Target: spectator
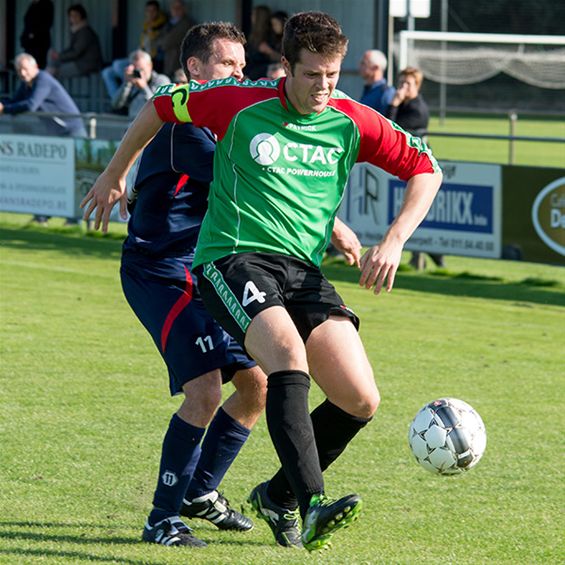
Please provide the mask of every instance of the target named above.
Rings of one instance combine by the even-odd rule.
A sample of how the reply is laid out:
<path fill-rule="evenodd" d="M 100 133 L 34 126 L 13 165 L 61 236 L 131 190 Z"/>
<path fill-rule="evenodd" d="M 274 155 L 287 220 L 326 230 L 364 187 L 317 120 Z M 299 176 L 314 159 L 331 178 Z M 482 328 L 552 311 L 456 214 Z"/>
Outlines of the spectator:
<path fill-rule="evenodd" d="M 33 56 L 40 68 L 45 68 L 47 61 L 47 54 L 51 45 L 51 39 L 50 30 L 53 24 L 54 8 L 52 0 L 32 0 L 26 11 L 24 18 L 24 27 L 20 39 L 20 43 L 25 52 Z"/>
<path fill-rule="evenodd" d="M 411 134 L 421 137 L 425 135 L 427 131 L 429 120 L 429 110 L 427 104 L 419 91 L 423 80 L 423 75 L 421 71 L 414 67 L 408 67 L 400 72 L 398 80 L 398 87 L 390 104 L 387 110 L 386 115 Z"/>
<path fill-rule="evenodd" d="M 159 51 L 163 58 L 163 73 L 171 78 L 179 67 L 180 45 L 187 31 L 191 26 L 191 22 L 188 16 L 186 8 L 183 0 L 172 0 L 170 4 L 170 17 L 166 28 L 164 32 L 157 41 Z"/>
<path fill-rule="evenodd" d="M 397 90 L 387 110 L 387 116 L 405 130 L 413 135 L 425 138 L 429 122 L 429 109 L 420 91 L 423 80 L 423 73 L 416 67 L 407 67 L 399 73 Z M 410 265 L 419 270 L 425 267 L 425 259 L 422 253 L 414 252 L 410 260 Z M 445 267 L 444 258 L 442 254 L 428 253 L 430 257 L 438 267 Z"/>
<path fill-rule="evenodd" d="M 15 68 L 21 82 L 12 99 L 1 99 L 0 104 L 0 114 L 14 114 L 39 111 L 43 112 L 69 114 L 80 114 L 79 110 L 70 96 L 60 83 L 46 71 L 40 70 L 36 60 L 31 54 L 23 53 L 15 57 Z M 46 135 L 59 136 L 86 137 L 86 131 L 81 119 L 77 117 L 50 117 L 44 116 L 40 118 L 44 125 Z M 45 226 L 49 217 L 35 215 L 32 221 Z M 73 224 L 77 221 L 67 220 L 67 224 Z"/>
<path fill-rule="evenodd" d="M 152 96 L 158 86 L 170 83 L 170 79 L 164 75 L 156 73 L 153 69 L 152 59 L 148 53 L 140 49 L 133 51 L 129 57 L 129 62 L 124 71 L 124 81 L 112 99 L 112 107 L 116 110 L 127 109 L 129 118 L 133 120 L 139 111 Z"/>
<path fill-rule="evenodd" d="M 359 72 L 365 83 L 360 102 L 375 109 L 377 111 L 384 115 L 393 99 L 395 89 L 387 84 L 384 74 L 387 67 L 387 58 L 381 51 L 372 49 L 365 52 L 360 62 Z"/>
<path fill-rule="evenodd" d="M 67 11 L 71 31 L 70 46 L 60 52 L 51 49 L 48 56 L 49 60 L 48 72 L 59 78 L 66 78 L 86 75 L 98 71 L 102 68 L 102 55 L 98 36 L 88 23 L 86 9 L 80 4 L 74 4 L 69 7 Z"/>
<path fill-rule="evenodd" d="M 280 53 L 275 51 L 273 43 L 273 32 L 271 22 L 271 11 L 268 6 L 258 5 L 253 8 L 251 19 L 251 31 L 248 37 L 245 74 L 250 79 L 255 80 L 266 77 L 268 65 L 272 62 L 280 61 Z"/>
<path fill-rule="evenodd" d="M 274 80 L 282 77 L 286 76 L 286 74 L 282 63 L 272 63 L 268 65 L 266 74 L 267 78 Z"/>
<path fill-rule="evenodd" d="M 13 97 L 9 99 L 3 99 L 0 103 L 0 113 L 11 114 L 16 114 L 24 112 L 41 112 L 71 114 L 80 114 L 79 109 L 71 97 L 60 83 L 46 71 L 40 70 L 36 60 L 31 54 L 23 53 L 15 57 L 15 68 L 21 82 Z M 86 137 L 86 131 L 82 121 L 79 117 L 73 118 L 63 118 L 43 116 L 42 120 L 45 125 L 46 134 L 56 136 Z"/>
<path fill-rule="evenodd" d="M 157 47 L 156 42 L 160 35 L 167 21 L 166 15 L 161 10 L 159 3 L 153 0 L 149 0 L 145 5 L 145 17 L 138 48 L 143 50 L 150 54 L 152 58 L 157 56 Z M 113 99 L 123 82 L 125 69 L 130 63 L 129 59 L 127 57 L 114 60 L 111 65 L 103 69 L 101 75 L 110 99 Z"/>
<path fill-rule="evenodd" d="M 142 33 L 140 39 L 140 49 L 145 51 L 155 60 L 158 54 L 158 41 L 164 31 L 168 20 L 166 15 L 162 10 L 158 1 L 154 0 L 148 0 L 145 5 L 145 16 Z"/>
<path fill-rule="evenodd" d="M 270 19 L 271 23 L 271 42 L 274 52 L 271 57 L 272 60 L 279 61 L 282 51 L 282 41 L 284 26 L 288 18 L 288 14 L 284 11 L 277 11 L 272 14 Z"/>
<path fill-rule="evenodd" d="M 185 73 L 183 69 L 179 67 L 179 68 L 175 70 L 172 77 L 172 81 L 176 84 L 187 84 L 188 80 Z"/>

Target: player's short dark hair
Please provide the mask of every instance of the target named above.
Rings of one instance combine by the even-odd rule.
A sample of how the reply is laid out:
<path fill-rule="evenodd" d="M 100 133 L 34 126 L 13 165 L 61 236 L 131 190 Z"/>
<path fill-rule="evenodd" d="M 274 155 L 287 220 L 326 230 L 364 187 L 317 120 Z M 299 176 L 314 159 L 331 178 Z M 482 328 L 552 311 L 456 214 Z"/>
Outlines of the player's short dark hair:
<path fill-rule="evenodd" d="M 87 18 L 87 14 L 86 10 L 82 4 L 72 4 L 67 10 L 67 11 L 68 16 L 71 12 L 75 12 L 79 14 L 82 20 L 86 20 Z"/>
<path fill-rule="evenodd" d="M 289 63 L 292 72 L 295 65 L 300 59 L 300 51 L 304 49 L 310 52 L 329 57 L 340 55 L 343 59 L 347 51 L 348 40 L 337 21 L 326 13 L 320 12 L 302 12 L 294 15 L 287 20 L 284 29 L 282 44 L 282 53 Z"/>
<path fill-rule="evenodd" d="M 181 45 L 180 58 L 180 64 L 188 78 L 190 75 L 186 63 L 188 58 L 195 57 L 206 63 L 212 54 L 212 48 L 213 42 L 217 39 L 224 39 L 245 45 L 246 41 L 245 35 L 233 24 L 229 22 L 209 22 L 196 25 L 189 29 L 184 37 Z"/>

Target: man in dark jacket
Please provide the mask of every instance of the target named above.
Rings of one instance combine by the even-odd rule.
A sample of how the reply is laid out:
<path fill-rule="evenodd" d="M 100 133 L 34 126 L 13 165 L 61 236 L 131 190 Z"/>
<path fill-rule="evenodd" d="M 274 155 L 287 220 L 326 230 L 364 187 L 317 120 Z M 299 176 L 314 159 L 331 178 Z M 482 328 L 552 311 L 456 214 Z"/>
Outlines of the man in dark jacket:
<path fill-rule="evenodd" d="M 40 68 L 45 68 L 47 60 L 47 54 L 51 45 L 51 39 L 50 30 L 53 24 L 54 8 L 52 0 L 32 0 L 24 16 L 24 27 L 20 37 L 20 43 L 24 51 L 32 55 L 36 60 Z"/>
<path fill-rule="evenodd" d="M 49 64 L 48 71 L 59 78 L 64 78 L 87 75 L 100 70 L 103 65 L 100 43 L 98 36 L 88 23 L 86 9 L 80 4 L 71 5 L 67 10 L 71 33 L 70 46 L 60 52 L 53 50 L 49 54 Z"/>

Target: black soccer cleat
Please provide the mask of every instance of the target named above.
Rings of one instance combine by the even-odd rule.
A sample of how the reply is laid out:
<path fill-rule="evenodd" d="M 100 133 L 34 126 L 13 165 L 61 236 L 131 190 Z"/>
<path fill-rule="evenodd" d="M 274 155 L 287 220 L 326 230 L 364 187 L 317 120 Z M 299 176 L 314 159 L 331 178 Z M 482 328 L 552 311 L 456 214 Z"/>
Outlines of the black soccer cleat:
<path fill-rule="evenodd" d="M 303 547 L 300 535 L 300 530 L 298 526 L 299 514 L 297 509 L 292 510 L 279 506 L 270 500 L 267 494 L 268 481 L 260 484 L 253 489 L 248 497 L 248 501 L 256 512 L 258 517 L 266 521 L 270 527 L 277 543 L 284 547 L 292 547 L 301 548 Z"/>
<path fill-rule="evenodd" d="M 179 516 L 173 516 L 157 522 L 153 527 L 146 522 L 142 535 L 142 541 L 169 546 L 207 547 L 206 543 L 192 535 L 192 530 L 181 520 Z"/>
<path fill-rule="evenodd" d="M 304 518 L 301 538 L 304 546 L 308 551 L 323 549 L 330 546 L 330 539 L 337 530 L 347 527 L 357 519 L 362 508 L 362 500 L 358 495 L 352 494 L 335 501 L 322 494 L 312 496 L 309 507 Z"/>
<path fill-rule="evenodd" d="M 197 498 L 191 501 L 184 500 L 180 511 L 181 515 L 192 518 L 198 518 L 206 520 L 210 522 L 222 530 L 243 531 L 248 531 L 253 528 L 253 524 L 252 520 L 229 507 L 229 502 L 219 491 L 214 491 L 204 496 Z"/>

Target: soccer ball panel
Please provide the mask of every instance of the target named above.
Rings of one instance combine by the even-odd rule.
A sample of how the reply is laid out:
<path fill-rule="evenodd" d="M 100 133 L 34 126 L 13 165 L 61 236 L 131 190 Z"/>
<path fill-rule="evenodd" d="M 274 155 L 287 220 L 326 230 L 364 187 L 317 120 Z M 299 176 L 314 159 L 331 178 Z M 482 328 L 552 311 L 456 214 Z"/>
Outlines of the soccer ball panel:
<path fill-rule="evenodd" d="M 426 406 L 420 410 L 414 419 L 412 427 L 417 433 L 421 433 L 426 431 L 434 421 L 434 412 Z"/>
<path fill-rule="evenodd" d="M 430 449 L 434 449 L 442 447 L 446 444 L 447 431 L 445 428 L 438 425 L 434 423 L 429 428 L 424 434 L 424 438 L 426 442 Z"/>
<path fill-rule="evenodd" d="M 446 469 L 455 465 L 457 461 L 456 457 L 452 451 L 447 448 L 440 448 L 436 449 L 428 455 L 428 459 L 432 465 L 437 468 L 438 472 L 441 472 Z"/>
<path fill-rule="evenodd" d="M 419 460 L 424 459 L 428 454 L 428 449 L 426 441 L 418 434 L 414 434 L 410 440 L 410 446 L 415 457 Z"/>

